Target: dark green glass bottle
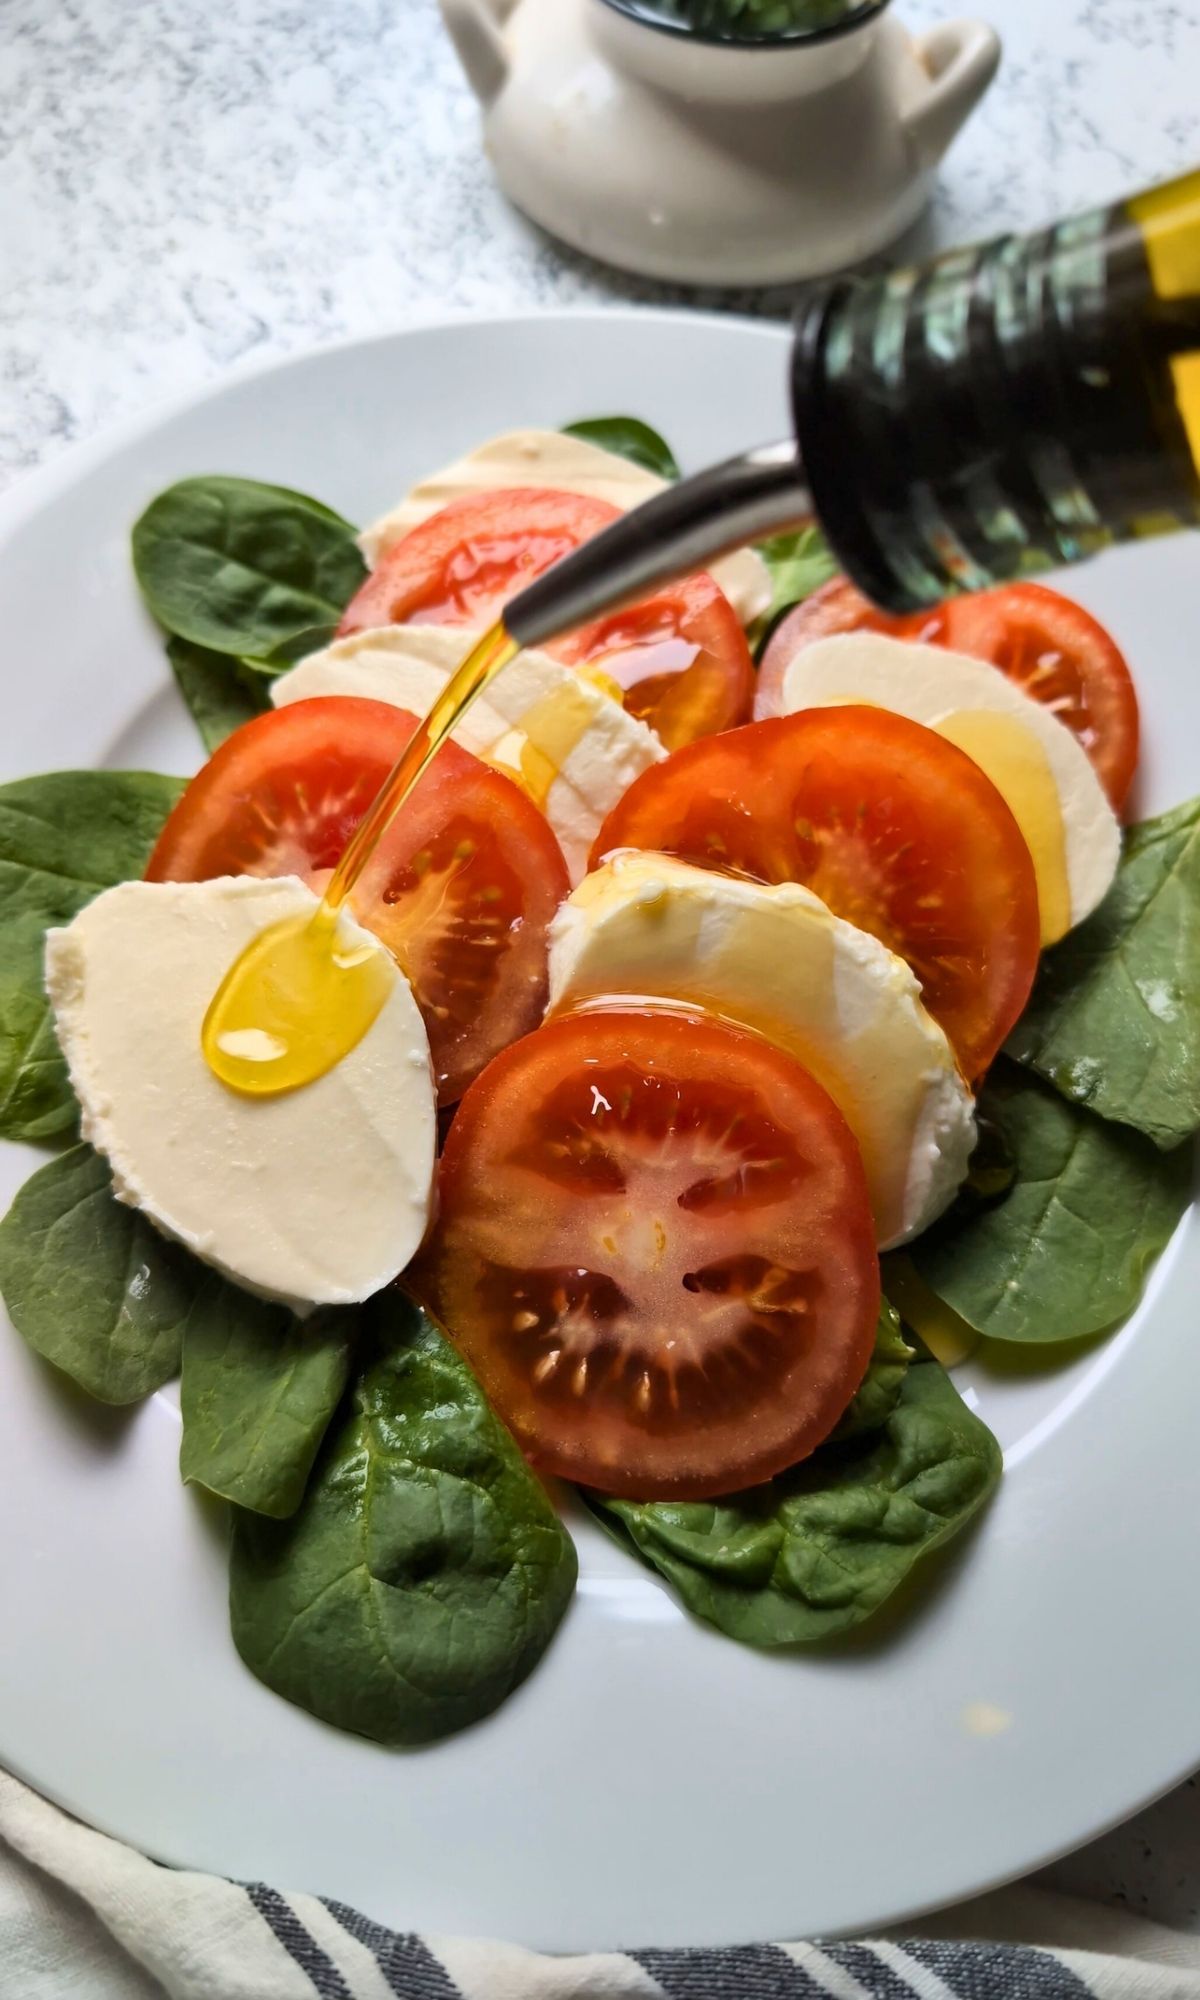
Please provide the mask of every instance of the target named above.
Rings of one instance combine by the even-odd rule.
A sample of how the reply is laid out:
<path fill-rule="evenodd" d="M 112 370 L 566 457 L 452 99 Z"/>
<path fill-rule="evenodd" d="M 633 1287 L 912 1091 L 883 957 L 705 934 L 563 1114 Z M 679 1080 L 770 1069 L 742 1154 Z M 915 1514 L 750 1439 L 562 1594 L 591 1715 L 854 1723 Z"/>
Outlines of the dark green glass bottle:
<path fill-rule="evenodd" d="M 817 513 L 842 563 L 875 602 L 898 611 L 1082 558 L 1113 543 L 1200 522 L 1200 171 L 1125 203 L 1101 209 L 1029 236 L 1007 236 L 924 265 L 860 280 L 833 279 L 810 289 L 801 310 L 793 369 L 795 423 Z"/>

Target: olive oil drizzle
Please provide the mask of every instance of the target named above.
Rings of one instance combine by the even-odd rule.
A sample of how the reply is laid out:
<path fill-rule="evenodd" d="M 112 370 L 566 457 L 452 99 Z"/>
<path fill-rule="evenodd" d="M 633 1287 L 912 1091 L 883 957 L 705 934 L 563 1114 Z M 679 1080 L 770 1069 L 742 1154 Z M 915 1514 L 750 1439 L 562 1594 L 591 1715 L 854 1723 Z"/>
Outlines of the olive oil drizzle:
<path fill-rule="evenodd" d="M 234 962 L 211 1001 L 201 1028 L 201 1047 L 211 1071 L 221 1082 L 245 1095 L 269 1097 L 302 1087 L 330 1071 L 362 1040 L 380 1014 L 394 986 L 394 966 L 383 944 L 369 943 L 346 924 L 347 901 L 393 821 L 439 749 L 471 705 L 520 650 L 501 621 L 496 623 L 470 652 L 432 704 L 346 848 L 317 909 L 309 916 L 289 919 L 266 928 Z"/>

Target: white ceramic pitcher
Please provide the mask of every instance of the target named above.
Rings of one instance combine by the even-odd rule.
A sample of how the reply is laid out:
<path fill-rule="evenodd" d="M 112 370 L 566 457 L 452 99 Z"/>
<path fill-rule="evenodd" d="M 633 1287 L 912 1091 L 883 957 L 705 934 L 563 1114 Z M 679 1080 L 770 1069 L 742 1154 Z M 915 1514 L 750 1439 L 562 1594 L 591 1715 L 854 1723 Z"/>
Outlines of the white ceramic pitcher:
<path fill-rule="evenodd" d="M 925 203 L 937 163 L 995 74 L 1001 46 L 992 28 L 975 21 L 951 21 L 914 40 L 880 3 L 840 30 L 753 45 L 718 42 L 638 16 L 627 0 L 441 0 L 443 15 L 483 111 L 486 144 L 505 192 L 528 215 L 563 240 L 618 266 L 670 280 L 723 285 L 778 282 L 828 272 L 877 251 L 911 223 Z"/>

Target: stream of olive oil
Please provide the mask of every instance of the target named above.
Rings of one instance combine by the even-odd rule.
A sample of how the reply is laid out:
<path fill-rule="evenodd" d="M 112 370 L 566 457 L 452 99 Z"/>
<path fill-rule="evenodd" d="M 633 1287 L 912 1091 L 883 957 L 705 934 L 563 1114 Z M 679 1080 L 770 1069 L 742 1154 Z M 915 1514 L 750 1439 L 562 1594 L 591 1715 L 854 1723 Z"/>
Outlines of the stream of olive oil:
<path fill-rule="evenodd" d="M 520 650 L 501 622 L 497 622 L 470 652 L 432 704 L 346 848 L 315 913 L 268 926 L 237 958 L 219 987 L 202 1022 L 201 1045 L 209 1067 L 221 1081 L 243 1094 L 266 1097 L 296 1089 L 327 1073 L 361 1041 L 381 1011 L 393 985 L 393 965 L 385 948 L 349 932 L 343 914 L 347 900 L 396 816 L 434 756 L 470 706 Z"/>

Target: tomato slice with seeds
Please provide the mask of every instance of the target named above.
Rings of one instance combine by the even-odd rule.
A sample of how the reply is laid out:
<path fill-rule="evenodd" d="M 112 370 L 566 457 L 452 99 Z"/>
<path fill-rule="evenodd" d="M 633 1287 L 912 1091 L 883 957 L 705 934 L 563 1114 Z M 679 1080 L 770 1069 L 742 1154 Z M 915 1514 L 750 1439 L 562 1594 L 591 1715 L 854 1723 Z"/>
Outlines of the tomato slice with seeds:
<path fill-rule="evenodd" d="M 1036 880 L 1028 848 L 1007 803 L 971 758 L 929 728 L 878 708 L 848 705 L 759 722 L 676 752 L 638 778 L 608 816 L 593 846 L 592 866 L 614 849 L 631 847 L 671 853 L 701 866 L 736 872 L 767 882 L 795 881 L 807 885 L 836 913 L 876 936 L 914 967 L 926 1006 L 947 1032 L 967 1078 L 977 1078 L 992 1059 L 1026 1004 L 1038 960 L 1040 933 Z"/>
<path fill-rule="evenodd" d="M 557 1018 L 496 1059 L 467 1093 L 451 1127 L 441 1164 L 439 1221 L 416 1279 L 535 1467 L 607 1492 L 645 1498 L 710 1496 L 765 1480 L 807 1455 L 834 1427 L 864 1375 L 872 1350 L 881 1287 L 865 1178 L 856 1144 L 832 1099 L 799 1064 L 756 1036 L 711 1018 L 668 1011 L 598 1010 Z"/>
<path fill-rule="evenodd" d="M 1138 759 L 1140 724 L 1136 692 L 1126 659 L 1104 627 L 1079 604 L 1035 582 L 1008 585 L 947 604 L 947 645 L 994 664 L 1031 696 L 1050 708 L 1078 739 L 1092 762 L 1114 809 L 1119 809 L 1127 797 Z"/>
<path fill-rule="evenodd" d="M 1050 708 L 1077 738 L 1094 765 L 1114 809 L 1119 809 L 1128 793 L 1139 754 L 1139 710 L 1132 678 L 1123 654 L 1101 624 L 1074 601 L 1038 583 L 1009 584 L 899 617 L 877 609 L 844 575 L 833 578 L 782 620 L 765 649 L 754 704 L 758 720 L 781 714 L 783 676 L 795 653 L 815 640 L 838 633 L 867 629 L 910 641 L 942 645 L 995 665 L 1033 698 Z"/>
<path fill-rule="evenodd" d="M 348 606 L 338 627 L 341 635 L 393 623 L 431 623 L 483 629 L 498 617 L 507 602 L 548 568 L 619 517 L 619 509 L 599 499 L 537 488 L 515 488 L 463 496 L 420 524 L 391 548 Z M 566 664 L 587 669 L 634 715 L 647 722 L 670 748 L 736 724 L 748 717 L 754 686 L 753 661 L 737 615 L 711 576 L 699 573 L 624 611 L 583 628 L 547 649 Z"/>
<path fill-rule="evenodd" d="M 496 1052 L 536 1024 L 546 1003 L 548 924 L 569 886 L 562 855 L 546 821 L 513 783 L 452 742 L 445 744 L 390 830 L 351 900 L 356 916 L 388 945 L 409 978 L 428 1031 L 441 1103 L 454 1101 Z M 232 733 L 186 790 L 165 824 L 146 871 L 149 881 L 197 881 L 226 874 L 297 875 L 320 890 L 415 728 L 415 717 L 390 705 L 360 698 L 323 697 L 293 704 L 254 719 Z"/>
<path fill-rule="evenodd" d="M 684 579 L 654 597 L 557 641 L 547 649 L 568 665 L 591 668 L 618 684 L 627 710 L 652 727 L 669 750 L 735 726 L 749 716 L 754 689 L 753 661 L 738 616 L 711 577 L 702 574 Z"/>
<path fill-rule="evenodd" d="M 390 549 L 347 606 L 339 626 L 339 636 L 394 623 L 418 623 L 487 628 L 513 596 L 620 515 L 619 509 L 599 499 L 539 488 L 509 488 L 461 496 L 419 524 Z"/>

